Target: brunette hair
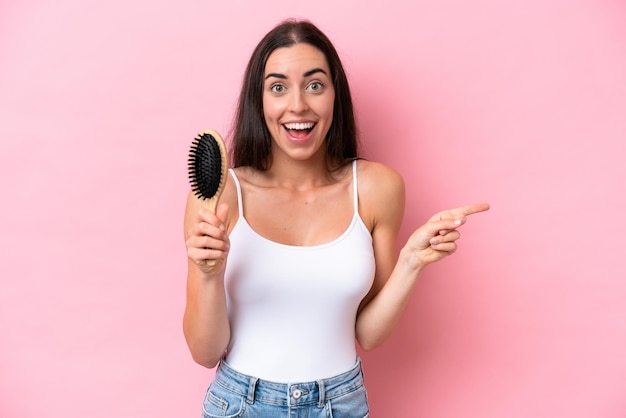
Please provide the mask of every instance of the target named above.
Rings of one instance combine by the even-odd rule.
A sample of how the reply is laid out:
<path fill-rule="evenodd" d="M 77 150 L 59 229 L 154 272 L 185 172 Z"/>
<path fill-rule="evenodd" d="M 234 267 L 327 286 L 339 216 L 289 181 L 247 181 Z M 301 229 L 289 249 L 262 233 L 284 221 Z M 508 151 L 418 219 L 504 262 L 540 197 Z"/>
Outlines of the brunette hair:
<path fill-rule="evenodd" d="M 333 120 L 325 141 L 328 158 L 329 169 L 336 168 L 358 157 L 358 144 L 355 118 L 349 86 L 345 72 L 337 52 L 328 37 L 311 22 L 291 19 L 284 21 L 264 36 L 253 52 L 246 69 L 234 123 L 231 157 L 234 167 L 249 166 L 264 172 L 271 167 L 271 136 L 265 122 L 263 108 L 263 77 L 267 60 L 271 53 L 278 48 L 289 47 L 299 43 L 309 44 L 319 49 L 325 56 L 329 66 L 335 94 Z"/>

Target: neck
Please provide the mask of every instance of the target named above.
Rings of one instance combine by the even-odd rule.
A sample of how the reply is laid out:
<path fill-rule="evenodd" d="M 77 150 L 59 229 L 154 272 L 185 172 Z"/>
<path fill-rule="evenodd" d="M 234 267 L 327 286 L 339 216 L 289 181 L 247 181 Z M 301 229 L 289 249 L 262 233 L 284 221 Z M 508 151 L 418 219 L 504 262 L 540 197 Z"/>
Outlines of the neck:
<path fill-rule="evenodd" d="M 269 182 L 274 186 L 288 188 L 296 190 L 304 190 L 325 185 L 335 181 L 335 173 L 329 171 L 325 153 L 320 153 L 312 158 L 304 160 L 296 160 L 289 158 L 283 158 L 283 156 L 275 154 L 270 169 L 265 173 Z"/>

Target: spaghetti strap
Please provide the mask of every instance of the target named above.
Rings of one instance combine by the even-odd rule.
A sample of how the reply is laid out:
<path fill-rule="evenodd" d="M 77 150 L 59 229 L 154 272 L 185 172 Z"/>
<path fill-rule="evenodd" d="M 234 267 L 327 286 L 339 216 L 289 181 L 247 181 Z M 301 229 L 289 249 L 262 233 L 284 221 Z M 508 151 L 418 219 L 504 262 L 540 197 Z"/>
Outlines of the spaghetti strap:
<path fill-rule="evenodd" d="M 353 175 L 353 193 L 354 207 L 354 211 L 355 215 L 358 214 L 358 191 L 357 170 L 357 161 L 356 159 L 352 161 Z"/>
<path fill-rule="evenodd" d="M 236 185 L 238 204 L 239 209 L 241 216 L 242 217 L 243 217 L 243 213 L 242 194 L 240 183 L 236 174 L 235 173 L 234 169 L 230 168 L 229 171 L 234 180 Z"/>

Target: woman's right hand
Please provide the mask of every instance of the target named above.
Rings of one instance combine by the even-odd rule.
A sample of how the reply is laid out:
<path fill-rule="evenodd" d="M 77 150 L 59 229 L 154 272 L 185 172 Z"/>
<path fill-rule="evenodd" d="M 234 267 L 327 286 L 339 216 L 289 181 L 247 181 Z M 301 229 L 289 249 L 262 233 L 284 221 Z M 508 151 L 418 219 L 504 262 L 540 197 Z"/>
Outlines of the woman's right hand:
<path fill-rule="evenodd" d="M 185 312 L 183 318 L 183 331 L 193 359 L 198 363 L 209 368 L 215 367 L 223 356 L 230 339 L 230 328 L 227 313 L 226 293 L 224 286 L 224 273 L 229 249 L 228 224 L 228 211 L 229 205 L 224 202 L 218 205 L 216 214 L 203 208 L 202 203 L 190 192 L 188 196 L 183 229 L 188 258 L 187 286 Z M 215 264 L 207 264 L 207 260 L 216 260 Z"/>
<path fill-rule="evenodd" d="M 218 272 L 224 270 L 230 246 L 230 242 L 226 229 L 226 225 L 228 213 L 228 204 L 222 203 L 218 205 L 215 215 L 210 210 L 200 209 L 197 214 L 186 234 L 186 245 L 188 258 L 204 273 Z M 208 260 L 216 260 L 216 262 L 207 264 Z"/>

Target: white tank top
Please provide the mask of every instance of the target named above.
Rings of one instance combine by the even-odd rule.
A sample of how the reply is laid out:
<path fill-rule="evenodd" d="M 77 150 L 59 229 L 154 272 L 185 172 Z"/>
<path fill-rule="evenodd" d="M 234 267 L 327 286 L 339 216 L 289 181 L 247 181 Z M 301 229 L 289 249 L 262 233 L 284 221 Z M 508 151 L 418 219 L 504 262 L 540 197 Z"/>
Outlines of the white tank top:
<path fill-rule="evenodd" d="M 239 181 L 234 171 L 230 171 L 236 183 L 240 216 L 230 235 L 231 246 L 226 268 L 225 279 L 228 313 L 231 330 L 231 338 L 225 360 L 233 368 L 241 373 L 271 381 L 283 383 L 306 382 L 335 376 L 351 369 L 356 364 L 355 323 L 358 306 L 371 287 L 374 278 L 375 266 L 371 235 L 358 213 L 357 164 L 353 161 L 353 183 L 354 215 L 349 226 L 342 235 L 328 243 L 314 246 L 291 246 L 269 240 L 256 233 L 246 221 Z"/>

